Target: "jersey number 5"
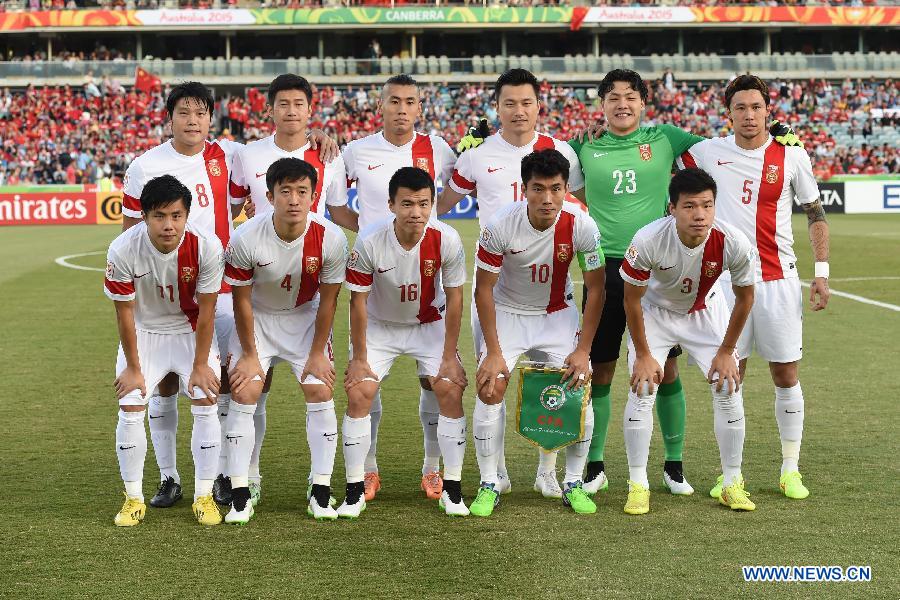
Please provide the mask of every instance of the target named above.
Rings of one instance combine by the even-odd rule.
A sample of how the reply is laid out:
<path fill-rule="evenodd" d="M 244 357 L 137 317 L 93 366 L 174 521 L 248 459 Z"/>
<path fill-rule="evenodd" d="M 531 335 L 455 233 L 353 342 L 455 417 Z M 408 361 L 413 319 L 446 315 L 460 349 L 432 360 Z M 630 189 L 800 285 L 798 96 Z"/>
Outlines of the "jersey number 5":
<path fill-rule="evenodd" d="M 752 199 L 752 191 L 750 187 L 753 183 L 753 180 L 744 180 L 743 187 L 743 194 L 741 198 L 742 203 L 746 205 L 751 203 Z"/>

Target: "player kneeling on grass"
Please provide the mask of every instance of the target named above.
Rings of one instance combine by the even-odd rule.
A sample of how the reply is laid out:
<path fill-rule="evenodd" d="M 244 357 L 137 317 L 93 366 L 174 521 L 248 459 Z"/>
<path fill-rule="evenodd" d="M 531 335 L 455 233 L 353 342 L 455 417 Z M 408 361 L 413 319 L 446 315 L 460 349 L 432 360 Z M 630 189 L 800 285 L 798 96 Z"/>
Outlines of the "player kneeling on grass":
<path fill-rule="evenodd" d="M 502 403 L 512 369 L 521 355 L 534 352 L 546 353 L 550 362 L 567 366 L 564 379 L 570 387 L 579 388 L 586 384 L 590 374 L 589 351 L 603 308 L 605 272 L 598 228 L 592 219 L 575 204 L 564 202 L 568 189 L 569 162 L 558 150 L 548 149 L 526 155 L 520 163 L 526 201 L 512 203 L 500 209 L 483 229 L 476 258 L 475 302 L 486 352 L 479 360 L 477 376 L 478 393 L 473 418 L 473 426 L 478 463 L 481 474 L 481 488 L 470 509 L 474 515 L 489 516 L 498 502 L 498 461 L 503 449 Z M 597 507 L 580 485 L 593 429 L 593 411 L 588 407 L 583 438 L 566 449 L 566 471 L 564 480 L 563 503 L 579 513 L 594 513 Z M 583 328 L 579 333 L 579 316 L 568 271 L 570 263 L 577 254 L 587 292 Z"/>
<path fill-rule="evenodd" d="M 715 220 L 716 183 L 706 172 L 698 169 L 688 169 L 675 174 L 669 185 L 670 215 L 652 222 L 637 231 L 619 269 L 625 283 L 624 302 L 629 333 L 628 357 L 631 374 L 631 389 L 623 418 L 624 437 L 629 466 L 629 492 L 624 511 L 629 514 L 646 514 L 649 510 L 649 485 L 646 471 L 652 431 L 656 386 L 662 381 L 662 367 L 670 348 L 678 344 L 694 358 L 710 383 L 713 398 L 714 426 L 725 482 L 719 502 L 735 510 L 755 510 L 745 490 L 741 470 L 745 425 L 743 404 L 735 346 L 753 305 L 755 261 L 749 239 L 736 228 Z M 715 283 L 724 271 L 729 271 L 736 302 L 729 318 L 728 305 Z"/>
<path fill-rule="evenodd" d="M 367 507 L 364 495 L 365 460 L 371 443 L 370 408 L 382 382 L 399 356 L 408 355 L 417 361 L 420 378 L 428 378 L 440 408 L 436 435 L 444 462 L 443 487 L 439 501 L 440 508 L 452 517 L 469 515 L 461 494 L 461 476 L 466 443 L 466 424 L 461 399 L 468 382 L 457 352 L 462 312 L 462 287 L 466 279 L 464 250 L 459 236 L 453 228 L 429 219 L 435 199 L 434 182 L 426 171 L 413 167 L 402 167 L 389 180 L 388 205 L 394 216 L 365 228 L 356 241 L 347 266 L 347 286 L 351 291 L 350 313 L 351 353 L 345 383 L 348 399 L 347 413 L 343 423 L 344 455 L 347 481 L 346 500 L 337 510 L 340 517 L 355 518 Z"/>
<path fill-rule="evenodd" d="M 195 499 L 192 509 L 200 524 L 215 525 L 223 520 L 211 495 L 219 451 L 220 427 L 216 413 L 216 396 L 219 390 L 219 351 L 213 335 L 215 306 L 222 280 L 223 262 L 221 243 L 214 237 L 205 235 L 187 224 L 191 203 L 191 192 L 173 176 L 165 175 L 146 182 L 140 197 L 143 221 L 119 235 L 109 247 L 104 291 L 115 303 L 120 340 L 114 384 L 120 407 L 116 436 L 116 449 L 127 500 L 113 521 L 120 527 L 140 524 L 146 512 L 142 490 L 143 471 L 147 445 L 144 423 L 148 393 L 152 394 L 169 373 L 177 374 L 182 394 L 191 398 L 194 420 L 191 445 L 195 468 Z"/>
<path fill-rule="evenodd" d="M 309 210 L 316 199 L 317 172 L 313 166 L 297 158 L 282 158 L 272 163 L 266 172 L 267 196 L 275 210 L 254 217 L 235 231 L 226 253 L 225 280 L 233 286 L 236 333 L 229 346 L 231 372 L 232 400 L 225 426 L 225 437 L 228 448 L 227 470 L 232 482 L 232 505 L 225 518 L 226 523 L 246 524 L 255 512 L 250 497 L 248 474 L 254 443 L 254 414 L 268 369 L 280 361 L 289 363 L 307 402 L 306 428 L 311 457 L 312 484 L 308 492 L 308 514 L 317 519 L 336 519 L 337 514 L 330 504 L 330 483 L 337 443 L 337 425 L 333 397 L 335 374 L 330 342 L 337 299 L 345 274 L 347 240 L 340 228 Z"/>

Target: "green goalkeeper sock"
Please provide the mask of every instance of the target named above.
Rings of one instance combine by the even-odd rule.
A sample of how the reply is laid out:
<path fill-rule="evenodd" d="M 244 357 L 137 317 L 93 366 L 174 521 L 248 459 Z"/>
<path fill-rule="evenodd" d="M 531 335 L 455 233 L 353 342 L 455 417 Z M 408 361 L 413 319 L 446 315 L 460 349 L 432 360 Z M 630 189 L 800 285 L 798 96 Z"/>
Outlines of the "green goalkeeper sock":
<path fill-rule="evenodd" d="M 656 410 L 663 436 L 666 461 L 681 461 L 683 453 L 686 416 L 686 400 L 680 378 L 676 378 L 674 382 L 667 384 L 661 384 L 658 389 L 656 401 Z"/>
<path fill-rule="evenodd" d="M 592 438 L 588 456 L 588 462 L 604 461 L 604 452 L 611 411 L 611 384 L 598 384 L 594 383 L 591 387 L 592 404 L 594 417 L 594 425 Z"/>

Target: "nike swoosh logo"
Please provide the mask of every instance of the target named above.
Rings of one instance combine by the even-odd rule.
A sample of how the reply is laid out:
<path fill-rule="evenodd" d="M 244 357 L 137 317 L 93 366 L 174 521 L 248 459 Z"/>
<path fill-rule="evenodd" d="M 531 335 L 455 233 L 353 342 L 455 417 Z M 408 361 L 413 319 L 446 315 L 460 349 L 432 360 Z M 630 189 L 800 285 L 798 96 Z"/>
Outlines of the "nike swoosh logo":
<path fill-rule="evenodd" d="M 610 153 L 594 153 L 593 156 L 595 158 L 599 158 L 608 154 Z"/>
<path fill-rule="evenodd" d="M 215 445 L 205 446 L 201 445 L 200 447 L 202 450 L 209 449 L 217 447 L 217 445 L 213 444 Z"/>
<path fill-rule="evenodd" d="M 132 449 L 136 447 L 137 446 L 134 445 L 130 446 L 119 446 L 119 449 L 122 450 L 127 450 Z"/>
<path fill-rule="evenodd" d="M 267 174 L 264 172 L 262 173 L 256 173 L 256 177 L 259 178 L 263 177 Z"/>
<path fill-rule="evenodd" d="M 717 165 L 721 166 L 724 165 L 733 164 L 733 161 L 723 161 L 717 160 Z"/>
<path fill-rule="evenodd" d="M 134 278 L 134 279 L 141 278 L 151 273 L 149 272 L 139 275 L 135 275 Z"/>
<path fill-rule="evenodd" d="M 149 418 L 152 419 L 162 418 L 165 415 L 151 415 L 153 414 L 149 415 Z"/>
<path fill-rule="evenodd" d="M 373 165 L 368 165 L 368 170 L 371 171 L 381 167 L 384 164 L 378 164 L 380 165 L 371 166 Z"/>
<path fill-rule="evenodd" d="M 788 414 L 796 414 L 801 412 L 803 411 L 793 411 L 785 410 L 785 413 Z"/>
<path fill-rule="evenodd" d="M 344 446 L 346 447 L 358 445 L 360 445 L 360 443 L 346 443 L 345 441 Z"/>
<path fill-rule="evenodd" d="M 428 425 L 430 426 L 434 426 L 438 425 L 438 422 L 429 422 Z"/>
<path fill-rule="evenodd" d="M 635 419 L 629 418 L 628 421 L 631 422 L 641 422 L 641 420 L 639 419 Z"/>
<path fill-rule="evenodd" d="M 675 439 L 681 436 L 677 435 L 678 434 L 670 436 L 669 435 L 663 436 L 668 440 Z"/>
<path fill-rule="evenodd" d="M 240 435 L 236 436 L 230 436 L 226 435 L 226 439 L 231 440 L 232 440 L 244 437 L 245 436 Z"/>
<path fill-rule="evenodd" d="M 510 250 L 510 254 L 518 254 L 523 252 L 527 250 L 528 249 L 523 249 L 521 250 Z"/>
<path fill-rule="evenodd" d="M 326 437 L 332 437 L 337 435 L 337 432 L 333 432 L 335 433 L 323 433 L 323 436 Z"/>
<path fill-rule="evenodd" d="M 673 266 L 662 268 L 661 266 L 660 270 L 663 271 L 671 269 L 675 267 L 677 265 L 671 265 Z"/>
<path fill-rule="evenodd" d="M 728 420 L 727 422 L 730 424 L 738 422 L 742 420 L 743 420 L 743 416 L 742 418 L 734 420 Z"/>
<path fill-rule="evenodd" d="M 487 172 L 490 174 L 503 169 L 503 167 L 499 168 L 492 168 L 488 167 Z"/>
<path fill-rule="evenodd" d="M 492 438 L 479 438 L 473 434 L 474 439 L 480 441 L 485 441 L 490 439 Z"/>
<path fill-rule="evenodd" d="M 464 439 L 463 441 L 459 441 L 458 440 L 457 445 L 462 445 L 466 443 Z"/>
<path fill-rule="evenodd" d="M 378 273 L 384 273 L 392 270 L 396 268 L 397 267 L 390 267 L 392 268 L 384 269 L 378 268 Z"/>
<path fill-rule="evenodd" d="M 270 262 L 263 264 L 257 262 L 257 267 L 265 267 L 269 265 L 273 264 L 274 261 L 270 261 Z"/>

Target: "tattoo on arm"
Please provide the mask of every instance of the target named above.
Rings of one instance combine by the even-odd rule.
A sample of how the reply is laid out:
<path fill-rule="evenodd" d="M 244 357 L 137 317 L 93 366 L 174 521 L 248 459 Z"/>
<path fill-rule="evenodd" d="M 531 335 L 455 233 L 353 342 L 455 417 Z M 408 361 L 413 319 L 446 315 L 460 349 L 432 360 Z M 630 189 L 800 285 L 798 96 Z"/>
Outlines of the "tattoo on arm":
<path fill-rule="evenodd" d="M 803 205 L 803 208 L 808 218 L 808 223 L 810 227 L 817 222 L 825 222 L 826 220 L 824 208 L 822 206 L 820 200 L 816 200 L 811 203 Z"/>
<path fill-rule="evenodd" d="M 808 218 L 808 229 L 814 257 L 815 261 L 827 261 L 829 256 L 829 229 L 825 217 L 825 213 L 820 201 L 818 200 L 803 206 Z"/>

